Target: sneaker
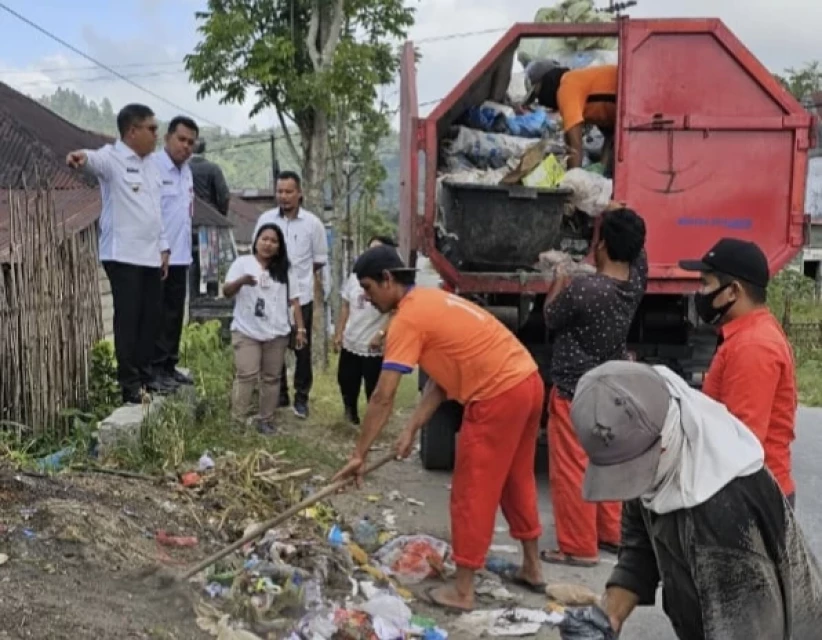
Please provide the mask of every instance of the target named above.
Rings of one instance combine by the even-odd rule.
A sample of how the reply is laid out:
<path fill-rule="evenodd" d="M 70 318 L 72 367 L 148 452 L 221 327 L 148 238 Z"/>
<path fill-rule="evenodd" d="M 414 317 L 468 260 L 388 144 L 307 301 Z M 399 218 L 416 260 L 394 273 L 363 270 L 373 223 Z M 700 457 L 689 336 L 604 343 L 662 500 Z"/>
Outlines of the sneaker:
<path fill-rule="evenodd" d="M 194 380 L 190 375 L 186 374 L 176 368 L 170 375 L 170 377 L 176 384 L 181 385 L 190 386 L 194 384 Z"/>
<path fill-rule="evenodd" d="M 174 392 L 178 387 L 165 384 L 163 380 L 159 378 L 155 378 L 144 385 L 147 392 L 162 395 L 168 395 Z"/>
<path fill-rule="evenodd" d="M 309 411 L 307 403 L 294 401 L 293 411 L 296 416 L 301 419 L 306 419 L 309 415 Z"/>
<path fill-rule="evenodd" d="M 356 409 L 349 407 L 345 407 L 345 420 L 353 425 L 358 426 L 360 425 L 360 419 L 358 413 Z"/>

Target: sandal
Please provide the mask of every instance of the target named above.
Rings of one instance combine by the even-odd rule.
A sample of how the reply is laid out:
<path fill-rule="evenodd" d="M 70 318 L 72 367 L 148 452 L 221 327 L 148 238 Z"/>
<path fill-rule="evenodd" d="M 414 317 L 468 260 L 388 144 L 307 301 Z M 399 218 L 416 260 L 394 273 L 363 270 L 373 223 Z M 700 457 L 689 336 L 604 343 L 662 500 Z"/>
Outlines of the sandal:
<path fill-rule="evenodd" d="M 438 587 L 432 587 L 424 590 L 425 599 L 428 604 L 441 609 L 448 613 L 459 614 L 471 613 L 474 609 L 465 608 L 456 606 L 441 602 L 433 595 L 435 591 L 437 591 Z"/>
<path fill-rule="evenodd" d="M 513 585 L 520 587 L 540 595 L 544 595 L 547 585 L 545 582 L 539 583 L 533 583 L 523 577 L 519 574 L 520 568 L 511 568 L 510 570 L 504 571 L 498 574 L 501 579 L 508 582 Z"/>
<path fill-rule="evenodd" d="M 544 550 L 539 554 L 542 561 L 549 564 L 560 565 L 583 568 L 591 568 L 596 567 L 599 563 L 599 558 L 582 558 L 563 553 L 559 550 L 552 550 L 550 551 Z"/>

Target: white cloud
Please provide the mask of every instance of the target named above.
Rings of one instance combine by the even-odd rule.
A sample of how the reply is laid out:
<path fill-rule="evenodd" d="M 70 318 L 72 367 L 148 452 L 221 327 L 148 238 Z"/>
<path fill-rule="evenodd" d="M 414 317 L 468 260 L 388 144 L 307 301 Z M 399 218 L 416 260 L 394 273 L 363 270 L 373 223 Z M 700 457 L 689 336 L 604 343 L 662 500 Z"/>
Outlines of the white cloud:
<path fill-rule="evenodd" d="M 197 34 L 191 33 L 181 35 L 163 21 L 162 0 L 141 0 L 143 31 L 152 35 L 123 41 L 114 41 L 102 35 L 100 30 L 89 26 L 83 31 L 82 46 L 90 55 L 111 65 L 140 84 L 202 118 L 217 123 L 235 132 L 245 131 L 249 126 L 248 105 L 220 105 L 216 97 L 196 100 L 197 87 L 190 84 L 182 66 L 182 59 Z M 420 101 L 439 99 L 447 94 L 499 37 L 499 33 L 430 42 L 424 40 L 449 34 L 507 28 L 514 22 L 531 20 L 539 6 L 551 4 L 551 0 L 421 0 L 415 3 L 417 21 L 410 36 L 421 45 L 423 56 L 418 72 L 418 96 Z M 635 17 L 709 16 L 721 18 L 765 65 L 776 71 L 822 57 L 822 47 L 818 45 L 822 19 L 822 3 L 805 0 L 750 0 L 745 3 L 729 0 L 640 0 L 639 6 L 629 11 Z M 0 75 L 1 80 L 28 94 L 39 95 L 52 92 L 58 85 L 71 88 L 97 101 L 107 96 L 116 108 L 130 101 L 146 102 L 165 118 L 175 115 L 178 111 L 123 81 L 106 77 L 106 71 L 76 68 L 90 66 L 89 62 L 69 52 L 61 52 Z M 256 125 L 266 127 L 273 123 L 273 114 L 269 113 L 254 119 Z M 384 92 L 396 103 L 396 86 Z M 154 66 L 128 66 L 143 61 Z M 203 5 L 201 1 L 185 0 L 193 5 Z"/>

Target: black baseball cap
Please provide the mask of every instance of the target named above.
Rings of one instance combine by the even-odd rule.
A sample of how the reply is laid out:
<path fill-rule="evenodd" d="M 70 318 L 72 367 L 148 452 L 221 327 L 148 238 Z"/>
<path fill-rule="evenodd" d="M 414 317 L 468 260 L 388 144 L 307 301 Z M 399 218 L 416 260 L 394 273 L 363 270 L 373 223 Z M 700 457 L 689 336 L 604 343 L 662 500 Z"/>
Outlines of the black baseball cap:
<path fill-rule="evenodd" d="M 769 271 L 767 258 L 758 245 L 752 242 L 734 238 L 722 238 L 699 260 L 684 260 L 679 263 L 680 268 L 687 271 L 710 272 L 715 272 L 724 274 L 760 287 L 767 287 L 769 280 Z"/>
<path fill-rule="evenodd" d="M 355 263 L 353 269 L 358 279 L 369 278 L 377 280 L 384 271 L 395 272 L 412 272 L 418 270 L 406 266 L 399 254 L 396 248 L 388 245 L 380 245 L 369 249 L 362 253 Z"/>

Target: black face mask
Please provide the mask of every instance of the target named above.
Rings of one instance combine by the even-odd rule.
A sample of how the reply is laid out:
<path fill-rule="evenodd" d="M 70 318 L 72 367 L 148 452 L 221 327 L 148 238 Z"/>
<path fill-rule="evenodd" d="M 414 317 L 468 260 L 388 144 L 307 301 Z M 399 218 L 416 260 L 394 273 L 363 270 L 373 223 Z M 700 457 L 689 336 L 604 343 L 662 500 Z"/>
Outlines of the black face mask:
<path fill-rule="evenodd" d="M 697 313 L 704 323 L 713 325 L 719 322 L 735 303 L 735 301 L 731 301 L 722 306 L 717 308 L 713 306 L 714 301 L 720 293 L 729 287 L 733 283 L 731 283 L 721 286 L 714 291 L 706 294 L 699 293 L 695 294 L 694 300 Z"/>

